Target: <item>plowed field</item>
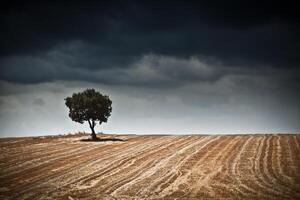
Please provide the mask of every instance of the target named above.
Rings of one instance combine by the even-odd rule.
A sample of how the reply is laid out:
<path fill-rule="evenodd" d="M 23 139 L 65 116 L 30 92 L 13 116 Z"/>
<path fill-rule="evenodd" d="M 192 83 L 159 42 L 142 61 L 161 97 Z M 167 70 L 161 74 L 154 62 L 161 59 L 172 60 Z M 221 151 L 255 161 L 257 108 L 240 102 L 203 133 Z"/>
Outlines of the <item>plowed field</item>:
<path fill-rule="evenodd" d="M 89 199 L 300 199 L 300 134 L 296 135 L 231 135 L 221 136 L 217 135 L 207 136 L 196 135 L 188 136 L 179 136 L 147 135 L 143 136 L 129 135 L 119 135 L 114 137 L 125 141 L 104 141 L 98 142 L 80 141 L 84 136 L 36 137 L 0 139 L 0 199 L 26 199 L 30 200 L 39 199 L 63 199 L 68 200 Z M 111 138 L 111 135 L 105 135 L 101 137 Z"/>

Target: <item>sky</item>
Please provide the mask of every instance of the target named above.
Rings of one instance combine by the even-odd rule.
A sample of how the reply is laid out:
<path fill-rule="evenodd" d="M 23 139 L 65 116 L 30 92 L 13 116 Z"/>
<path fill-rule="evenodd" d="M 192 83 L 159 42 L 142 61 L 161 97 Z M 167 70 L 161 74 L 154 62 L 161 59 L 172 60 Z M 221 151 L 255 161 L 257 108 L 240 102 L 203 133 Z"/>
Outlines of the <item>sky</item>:
<path fill-rule="evenodd" d="M 113 111 L 107 123 L 96 126 L 95 130 L 99 132 L 122 134 L 226 134 L 265 133 L 300 133 L 300 38 L 300 18 L 297 5 L 287 1 L 279 3 L 273 1 L 162 1 L 36 1 L 9 1 L 1 7 L 0 60 L 0 137 L 7 137 L 74 133 L 78 131 L 90 131 L 86 123 L 82 125 L 74 122 L 68 117 L 68 111 L 63 98 L 92 87 L 111 98 Z"/>

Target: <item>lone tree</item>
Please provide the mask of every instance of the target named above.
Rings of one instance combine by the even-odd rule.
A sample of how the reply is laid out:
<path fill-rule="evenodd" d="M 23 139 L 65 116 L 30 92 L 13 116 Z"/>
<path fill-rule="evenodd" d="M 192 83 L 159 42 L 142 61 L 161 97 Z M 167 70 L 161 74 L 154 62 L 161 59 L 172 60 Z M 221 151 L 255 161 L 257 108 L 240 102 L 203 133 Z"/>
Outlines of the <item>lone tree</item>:
<path fill-rule="evenodd" d="M 107 122 L 108 117 L 111 115 L 112 107 L 112 102 L 107 95 L 103 95 L 99 92 L 98 92 L 93 89 L 86 89 L 85 91 L 77 93 L 73 93 L 72 97 L 65 98 L 65 103 L 69 110 L 69 117 L 74 121 L 82 124 L 86 121 L 88 122 L 92 132 L 91 135 L 93 141 L 98 139 L 95 133 L 94 128 L 98 121 L 100 125 L 103 122 Z"/>

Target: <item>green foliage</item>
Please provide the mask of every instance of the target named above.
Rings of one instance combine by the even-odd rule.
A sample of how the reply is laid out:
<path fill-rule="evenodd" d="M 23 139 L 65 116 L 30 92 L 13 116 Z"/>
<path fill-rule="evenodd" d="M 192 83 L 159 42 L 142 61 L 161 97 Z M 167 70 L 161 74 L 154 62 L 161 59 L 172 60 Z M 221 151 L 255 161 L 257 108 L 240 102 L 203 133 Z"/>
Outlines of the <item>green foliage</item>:
<path fill-rule="evenodd" d="M 86 89 L 85 91 L 77 93 L 75 93 L 70 97 L 65 98 L 65 103 L 66 105 L 69 109 L 69 117 L 74 121 L 82 124 L 86 121 L 88 121 L 90 125 L 91 129 L 95 126 L 95 122 L 99 122 L 100 125 L 103 122 L 107 122 L 108 117 L 111 115 L 112 107 L 112 102 L 107 95 L 103 95 L 93 89 Z"/>

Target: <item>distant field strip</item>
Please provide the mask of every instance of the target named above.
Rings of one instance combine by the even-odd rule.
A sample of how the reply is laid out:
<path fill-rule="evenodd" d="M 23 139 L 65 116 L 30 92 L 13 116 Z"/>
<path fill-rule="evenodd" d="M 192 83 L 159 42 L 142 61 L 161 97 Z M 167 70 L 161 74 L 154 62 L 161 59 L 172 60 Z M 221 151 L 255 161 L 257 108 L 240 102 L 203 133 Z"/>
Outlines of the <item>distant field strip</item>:
<path fill-rule="evenodd" d="M 26 199 L 30 200 L 39 199 L 75 199 L 83 199 L 87 200 L 98 199 L 300 199 L 300 135 L 282 135 L 241 135 L 221 136 L 217 135 L 205 136 L 198 135 L 182 136 L 150 136 L 118 135 L 123 141 L 85 142 L 80 140 L 88 136 L 73 136 L 0 139 L 0 199 Z M 103 135 L 108 138 L 113 136 Z"/>

